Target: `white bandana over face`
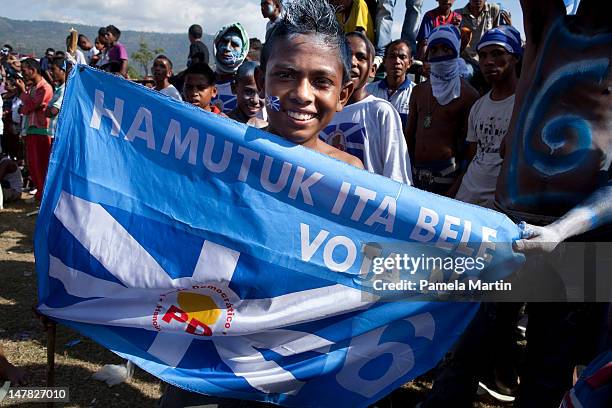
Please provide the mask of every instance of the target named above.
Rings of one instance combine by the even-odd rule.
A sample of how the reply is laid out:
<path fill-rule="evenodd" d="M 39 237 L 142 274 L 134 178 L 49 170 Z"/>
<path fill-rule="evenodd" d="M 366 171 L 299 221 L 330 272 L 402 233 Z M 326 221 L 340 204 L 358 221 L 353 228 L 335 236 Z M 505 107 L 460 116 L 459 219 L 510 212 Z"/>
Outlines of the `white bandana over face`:
<path fill-rule="evenodd" d="M 446 105 L 460 96 L 461 84 L 459 58 L 460 42 L 461 42 L 459 30 L 453 25 L 442 25 L 434 29 L 428 37 L 428 43 L 430 46 L 436 44 L 445 44 L 453 51 L 453 55 L 448 57 L 438 58 L 430 60 L 431 68 L 431 73 L 430 78 L 433 94 L 440 105 Z"/>
<path fill-rule="evenodd" d="M 430 78 L 433 94 L 440 105 L 444 106 L 460 96 L 461 85 L 461 81 L 459 73 L 459 63 L 458 58 L 452 58 L 454 59 L 436 62 L 431 62 L 431 71 Z"/>

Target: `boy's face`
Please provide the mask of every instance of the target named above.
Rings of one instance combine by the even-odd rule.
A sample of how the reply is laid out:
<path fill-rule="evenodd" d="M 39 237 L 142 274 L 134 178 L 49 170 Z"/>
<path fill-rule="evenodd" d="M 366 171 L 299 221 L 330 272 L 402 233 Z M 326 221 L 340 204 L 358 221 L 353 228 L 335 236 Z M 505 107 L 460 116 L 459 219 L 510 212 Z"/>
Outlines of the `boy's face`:
<path fill-rule="evenodd" d="M 36 73 L 36 70 L 32 68 L 28 65 L 27 64 L 23 64 L 22 67 L 22 73 L 24 77 L 25 80 L 32 80 Z"/>
<path fill-rule="evenodd" d="M 271 56 L 267 63 L 264 76 L 259 76 L 259 88 L 265 90 L 266 97 L 277 97 L 279 109 L 267 108 L 271 131 L 295 143 L 303 144 L 317 137 L 321 131 L 332 119 L 335 113 L 341 111 L 353 90 L 352 82 L 343 85 L 343 67 L 338 50 L 325 45 L 314 35 L 296 35 L 289 38 L 280 38 L 276 40 Z"/>
<path fill-rule="evenodd" d="M 167 61 L 163 58 L 159 58 L 154 60 L 153 65 L 151 71 L 154 80 L 158 82 L 163 81 L 167 78 L 172 77 L 172 71 Z"/>
<path fill-rule="evenodd" d="M 384 64 L 387 75 L 396 78 L 401 78 L 405 76 L 412 63 L 411 54 L 410 49 L 402 42 L 391 47 L 387 50 L 387 54 L 384 60 Z"/>
<path fill-rule="evenodd" d="M 253 76 L 250 76 L 239 79 L 232 88 L 237 97 L 237 105 L 240 111 L 249 118 L 254 117 L 263 107 L 263 100 L 259 97 L 257 85 Z"/>
<path fill-rule="evenodd" d="M 66 83 L 65 82 L 66 76 L 66 72 L 62 70 L 62 69 L 55 65 L 51 65 L 51 66 L 50 70 L 52 79 L 56 82 L 60 84 Z"/>
<path fill-rule="evenodd" d="M 517 62 L 516 57 L 506 51 L 502 46 L 496 45 L 490 45 L 485 47 L 484 47 L 478 51 L 479 61 L 479 65 L 485 79 L 490 84 L 495 84 L 505 81 L 509 75 L 515 75 L 515 66 Z"/>
<path fill-rule="evenodd" d="M 92 45 L 88 38 L 82 37 L 78 40 L 78 46 L 83 50 L 89 51 L 92 47 Z"/>
<path fill-rule="evenodd" d="M 188 74 L 186 76 L 183 88 L 183 93 L 185 97 L 185 101 L 206 110 L 210 110 L 210 102 L 212 98 L 216 97 L 217 91 L 216 86 L 210 84 L 206 76 L 201 74 Z"/>
<path fill-rule="evenodd" d="M 363 40 L 356 36 L 349 36 L 347 41 L 351 50 L 352 58 L 350 76 L 354 86 L 354 90 L 360 89 L 366 85 L 369 77 L 375 75 L 367 46 Z"/>
<path fill-rule="evenodd" d="M 276 17 L 277 13 L 278 15 L 277 8 L 277 4 L 275 4 L 275 1 L 271 0 L 263 0 L 260 2 L 261 12 L 263 17 L 266 18 Z"/>

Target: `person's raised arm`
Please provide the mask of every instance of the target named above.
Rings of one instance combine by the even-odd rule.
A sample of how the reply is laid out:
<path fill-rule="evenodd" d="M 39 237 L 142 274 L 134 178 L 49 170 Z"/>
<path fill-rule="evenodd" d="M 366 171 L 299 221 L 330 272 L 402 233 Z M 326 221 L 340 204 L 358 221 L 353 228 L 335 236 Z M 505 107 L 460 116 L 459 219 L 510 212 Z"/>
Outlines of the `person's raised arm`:
<path fill-rule="evenodd" d="M 612 222 L 612 181 L 611 183 L 597 190 L 592 194 L 582 203 L 572 209 L 562 217 L 553 223 L 544 227 L 539 227 L 522 222 L 519 226 L 522 230 L 521 239 L 517 240 L 514 245 L 515 249 L 522 252 L 535 251 L 539 251 L 552 252 L 560 242 L 562 242 L 569 238 L 586 232 Z"/>

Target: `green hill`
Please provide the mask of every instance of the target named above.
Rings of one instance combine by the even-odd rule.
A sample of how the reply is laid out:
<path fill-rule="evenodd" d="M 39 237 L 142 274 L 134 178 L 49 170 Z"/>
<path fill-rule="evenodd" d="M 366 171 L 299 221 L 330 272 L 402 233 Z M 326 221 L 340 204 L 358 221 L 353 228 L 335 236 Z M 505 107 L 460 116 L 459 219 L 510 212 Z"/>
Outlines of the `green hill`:
<path fill-rule="evenodd" d="M 37 57 L 42 56 L 47 48 L 61 49 L 65 51 L 65 40 L 71 27 L 93 40 L 97 34 L 98 28 L 93 26 L 45 21 L 34 21 L 16 20 L 0 17 L 0 44 L 11 44 L 15 51 L 26 54 L 33 54 Z M 139 44 L 143 39 L 147 44 L 149 49 L 153 50 L 159 48 L 163 49 L 165 54 L 172 60 L 176 72 L 185 68 L 189 45 L 187 34 L 188 26 L 185 26 L 185 33 L 180 34 L 132 31 L 122 29 L 120 41 L 125 45 L 130 55 L 139 49 Z M 203 41 L 209 48 L 212 57 L 212 50 L 213 36 L 205 34 Z M 130 66 L 137 70 L 142 76 L 142 70 L 139 64 L 135 62 L 130 62 Z"/>

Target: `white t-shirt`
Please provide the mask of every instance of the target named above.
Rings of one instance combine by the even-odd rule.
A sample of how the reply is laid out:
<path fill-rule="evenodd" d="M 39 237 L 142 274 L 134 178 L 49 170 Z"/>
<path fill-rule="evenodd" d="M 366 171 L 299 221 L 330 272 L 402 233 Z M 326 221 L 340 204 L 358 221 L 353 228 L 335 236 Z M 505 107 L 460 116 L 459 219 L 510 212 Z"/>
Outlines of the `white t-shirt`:
<path fill-rule="evenodd" d="M 182 98 L 178 90 L 171 84 L 169 86 L 159 91 L 163 94 L 180 101 L 182 101 Z"/>
<path fill-rule="evenodd" d="M 399 115 L 390 103 L 371 95 L 361 101 L 347 106 L 335 115 L 332 121 L 322 132 L 319 137 L 327 143 L 360 159 L 368 171 L 385 176 L 399 182 L 412 185 L 412 178 L 410 161 Z"/>
<path fill-rule="evenodd" d="M 93 57 L 99 54 L 100 52 L 96 47 L 92 47 L 90 50 L 84 51 L 84 53 L 87 64 L 90 64 Z"/>
<path fill-rule="evenodd" d="M 237 107 L 237 100 L 236 95 L 233 94 L 231 88 L 231 80 L 226 82 L 216 84 L 217 92 L 217 97 L 211 100 L 211 104 L 217 106 L 222 112 L 227 114 Z"/>
<path fill-rule="evenodd" d="M 492 100 L 489 92 L 478 100 L 472 107 L 469 116 L 468 129 L 466 141 L 477 143 L 477 151 L 464 176 L 459 190 L 455 199 L 489 208 L 493 208 L 498 175 L 503 161 L 499 154 L 501 143 L 508 130 L 513 109 L 515 97 L 514 95 L 500 101 Z"/>
<path fill-rule="evenodd" d="M 388 101 L 393 105 L 400 115 L 402 122 L 402 127 L 405 128 L 407 124 L 407 120 L 409 112 L 409 102 L 412 90 L 416 84 L 407 77 L 404 82 L 400 86 L 392 95 L 390 95 L 386 81 L 382 80 L 370 83 L 365 86 L 368 93 L 377 97 Z"/>

